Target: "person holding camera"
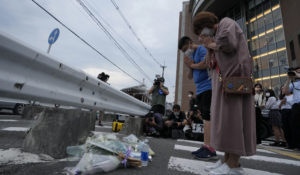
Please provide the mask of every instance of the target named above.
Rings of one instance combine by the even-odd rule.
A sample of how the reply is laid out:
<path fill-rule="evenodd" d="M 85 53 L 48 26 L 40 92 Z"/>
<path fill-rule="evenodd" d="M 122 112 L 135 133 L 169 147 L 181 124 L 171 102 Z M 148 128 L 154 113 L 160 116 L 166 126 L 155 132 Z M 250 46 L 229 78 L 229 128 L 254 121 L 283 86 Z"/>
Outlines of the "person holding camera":
<path fill-rule="evenodd" d="M 149 91 L 149 94 L 152 94 L 152 109 L 150 109 L 156 113 L 159 113 L 163 115 L 164 115 L 165 111 L 166 96 L 169 94 L 168 88 L 165 86 L 164 85 L 164 81 L 165 81 L 163 77 L 157 77 L 159 78 L 155 79 L 153 85 Z"/>
<path fill-rule="evenodd" d="M 98 74 L 98 77 L 97 78 L 102 81 L 108 84 L 107 82 L 110 76 L 109 75 L 104 73 L 103 71 L 102 73 Z M 98 124 L 99 126 L 103 126 L 101 120 L 102 122 L 102 120 L 104 116 L 104 111 L 99 111 L 97 112 L 98 118 Z"/>
<path fill-rule="evenodd" d="M 187 122 L 185 115 L 183 111 L 180 111 L 180 106 L 177 104 L 176 103 L 173 107 L 173 112 L 169 115 L 167 120 L 165 121 L 165 125 L 167 129 L 166 128 L 167 134 L 165 135 L 170 136 L 170 134 L 172 138 L 181 138 L 179 137 L 183 136 L 183 129 Z"/>
<path fill-rule="evenodd" d="M 99 74 L 97 78 L 101 80 L 102 81 L 107 83 L 108 80 L 110 76 L 109 75 L 104 73 L 103 71 L 101 74 Z"/>
<path fill-rule="evenodd" d="M 159 113 L 155 113 L 154 111 L 150 111 L 146 116 L 145 122 L 144 125 L 144 132 L 147 136 L 151 136 L 158 137 L 160 136 L 161 132 L 163 129 L 163 122 L 162 115 Z"/>
<path fill-rule="evenodd" d="M 184 62 L 189 69 L 188 78 L 193 79 L 196 86 L 196 100 L 203 119 L 204 125 L 204 145 L 199 149 L 195 152 L 192 153 L 196 158 L 204 160 L 208 160 L 216 158 L 216 152 L 212 146 L 211 148 L 210 141 L 210 113 L 211 101 L 212 91 L 211 80 L 207 70 L 208 68 L 206 63 L 205 58 L 207 52 L 206 48 L 200 45 L 195 44 L 189 37 L 185 36 L 180 39 L 178 44 L 178 48 L 185 53 L 184 58 Z"/>
<path fill-rule="evenodd" d="M 288 79 L 282 89 L 283 93 L 287 95 L 291 93 L 292 91 L 293 95 L 293 103 L 291 111 L 291 121 L 292 125 L 291 142 L 289 146 L 289 148 L 295 148 L 300 149 L 300 67 L 296 67 L 298 68 L 290 68 L 288 71 Z"/>

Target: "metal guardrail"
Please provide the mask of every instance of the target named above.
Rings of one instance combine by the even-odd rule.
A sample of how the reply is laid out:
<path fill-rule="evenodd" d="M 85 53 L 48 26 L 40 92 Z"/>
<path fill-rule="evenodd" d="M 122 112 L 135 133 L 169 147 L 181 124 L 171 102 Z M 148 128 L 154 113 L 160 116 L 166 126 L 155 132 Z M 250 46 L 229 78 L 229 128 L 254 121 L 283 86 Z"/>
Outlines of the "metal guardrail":
<path fill-rule="evenodd" d="M 105 83 L 87 75 L 82 71 L 74 69 L 55 60 L 54 57 L 49 55 L 45 52 L 39 51 L 30 47 L 26 44 L 0 31 L 0 96 L 17 99 L 32 100 L 44 103 L 59 104 L 63 105 L 89 109 L 96 109 L 133 115 L 144 115 L 149 111 L 150 107 L 149 105 L 130 96 L 116 89 Z"/>

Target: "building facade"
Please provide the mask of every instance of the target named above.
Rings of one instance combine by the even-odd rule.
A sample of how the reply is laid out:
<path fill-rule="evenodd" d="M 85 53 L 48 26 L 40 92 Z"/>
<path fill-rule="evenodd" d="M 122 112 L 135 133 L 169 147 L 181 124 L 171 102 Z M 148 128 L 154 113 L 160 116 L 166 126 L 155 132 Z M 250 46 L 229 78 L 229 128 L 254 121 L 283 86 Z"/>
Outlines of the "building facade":
<path fill-rule="evenodd" d="M 221 19 L 225 17 L 229 17 L 235 20 L 239 24 L 247 39 L 249 50 L 253 60 L 254 65 L 253 70 L 255 81 L 261 83 L 265 89 L 273 88 L 278 95 L 281 86 L 285 83 L 287 78 L 286 69 L 289 65 L 287 54 L 287 50 L 284 29 L 284 24 L 279 0 L 201 0 L 191 0 L 189 1 L 192 17 L 201 11 L 209 11 L 214 13 Z M 189 23 L 193 23 L 191 19 Z"/>
<path fill-rule="evenodd" d="M 288 58 L 289 65 L 293 67 L 297 67 L 300 66 L 300 21 L 299 19 L 300 15 L 300 11 L 299 9 L 300 5 L 300 1 L 298 0 L 281 0 L 280 2 L 282 14 L 283 24 L 285 33 L 286 43 Z"/>

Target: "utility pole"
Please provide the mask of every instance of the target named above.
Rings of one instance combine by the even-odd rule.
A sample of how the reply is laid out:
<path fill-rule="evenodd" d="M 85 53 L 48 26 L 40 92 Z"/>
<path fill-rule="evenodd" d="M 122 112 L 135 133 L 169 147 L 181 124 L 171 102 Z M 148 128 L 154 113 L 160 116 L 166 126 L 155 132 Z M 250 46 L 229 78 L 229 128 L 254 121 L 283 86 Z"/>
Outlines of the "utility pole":
<path fill-rule="evenodd" d="M 163 70 L 162 71 L 162 77 L 164 77 L 164 71 L 167 66 L 165 66 L 165 61 L 163 67 L 162 65 L 160 66 Z"/>

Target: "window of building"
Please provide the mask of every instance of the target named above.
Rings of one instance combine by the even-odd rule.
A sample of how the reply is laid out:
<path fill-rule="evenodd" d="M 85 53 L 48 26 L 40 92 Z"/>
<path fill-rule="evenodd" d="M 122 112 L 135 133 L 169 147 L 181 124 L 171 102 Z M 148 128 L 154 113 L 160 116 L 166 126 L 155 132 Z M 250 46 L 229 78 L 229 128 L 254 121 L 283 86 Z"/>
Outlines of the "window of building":
<path fill-rule="evenodd" d="M 254 23 L 251 23 L 248 25 L 251 33 L 252 32 L 255 30 L 254 25 Z"/>
<path fill-rule="evenodd" d="M 297 59 L 296 58 L 294 46 L 294 43 L 292 39 L 289 44 L 290 45 L 290 49 L 292 61 L 293 60 Z"/>
<path fill-rule="evenodd" d="M 251 9 L 255 6 L 254 0 L 251 0 L 248 5 L 250 10 Z"/>
<path fill-rule="evenodd" d="M 269 63 L 270 67 L 278 67 L 279 63 L 278 65 L 278 57 L 277 59 L 276 54 L 271 54 L 273 55 L 269 55 Z"/>
<path fill-rule="evenodd" d="M 279 73 L 279 67 L 277 66 L 278 67 L 273 67 L 270 69 L 271 75 L 278 75 Z"/>
<path fill-rule="evenodd" d="M 271 8 L 270 3 L 270 1 L 265 1 L 263 5 L 263 10 L 265 11 Z"/>
<path fill-rule="evenodd" d="M 273 78 L 271 81 L 271 85 L 275 92 L 276 91 L 278 90 L 278 85 L 280 88 L 280 78 Z M 277 88 L 276 89 L 276 87 L 277 87 Z"/>
<path fill-rule="evenodd" d="M 282 18 L 280 8 L 279 8 L 274 11 L 273 12 L 273 20 L 275 21 L 283 19 Z"/>
<path fill-rule="evenodd" d="M 271 80 L 267 80 L 263 81 L 263 84 L 262 84 L 264 88 L 269 89 L 271 88 Z"/>
<path fill-rule="evenodd" d="M 257 60 L 254 60 L 254 78 L 259 78 L 259 74 L 260 68 L 259 63 L 259 59 L 255 59 Z"/>
<path fill-rule="evenodd" d="M 263 36 L 258 39 L 259 41 L 260 48 L 263 48 L 267 46 L 267 41 L 265 36 Z"/>
<path fill-rule="evenodd" d="M 275 34 L 276 42 L 278 42 L 284 40 L 284 33 L 282 28 L 277 30 L 276 29 Z"/>
<path fill-rule="evenodd" d="M 262 17 L 257 20 L 257 25 L 258 29 L 261 28 L 265 27 L 264 26 L 264 18 Z"/>
<path fill-rule="evenodd" d="M 265 25 L 267 26 L 274 23 L 273 22 L 272 14 L 270 13 L 266 15 L 265 14 L 264 19 Z"/>
<path fill-rule="evenodd" d="M 283 40 L 280 41 L 276 43 L 277 48 L 280 48 L 285 47 L 285 41 Z"/>
<path fill-rule="evenodd" d="M 279 4 L 279 0 L 271 0 L 271 5 L 274 6 L 278 4 Z"/>
<path fill-rule="evenodd" d="M 259 49 L 259 42 L 258 41 L 260 40 L 256 39 L 251 41 L 251 45 L 252 51 L 257 51 L 255 50 Z"/>
<path fill-rule="evenodd" d="M 289 63 L 287 63 L 287 58 L 286 51 L 282 51 L 277 53 L 278 61 L 279 65 L 281 66 L 285 66 Z M 274 54 L 275 56 L 276 58 L 276 54 Z"/>
<path fill-rule="evenodd" d="M 260 58 L 261 64 L 261 70 L 268 70 L 269 68 L 269 56 L 265 56 Z"/>
<path fill-rule="evenodd" d="M 265 35 L 266 41 L 268 45 L 273 44 L 275 43 L 274 34 L 275 33 L 271 32 Z"/>

